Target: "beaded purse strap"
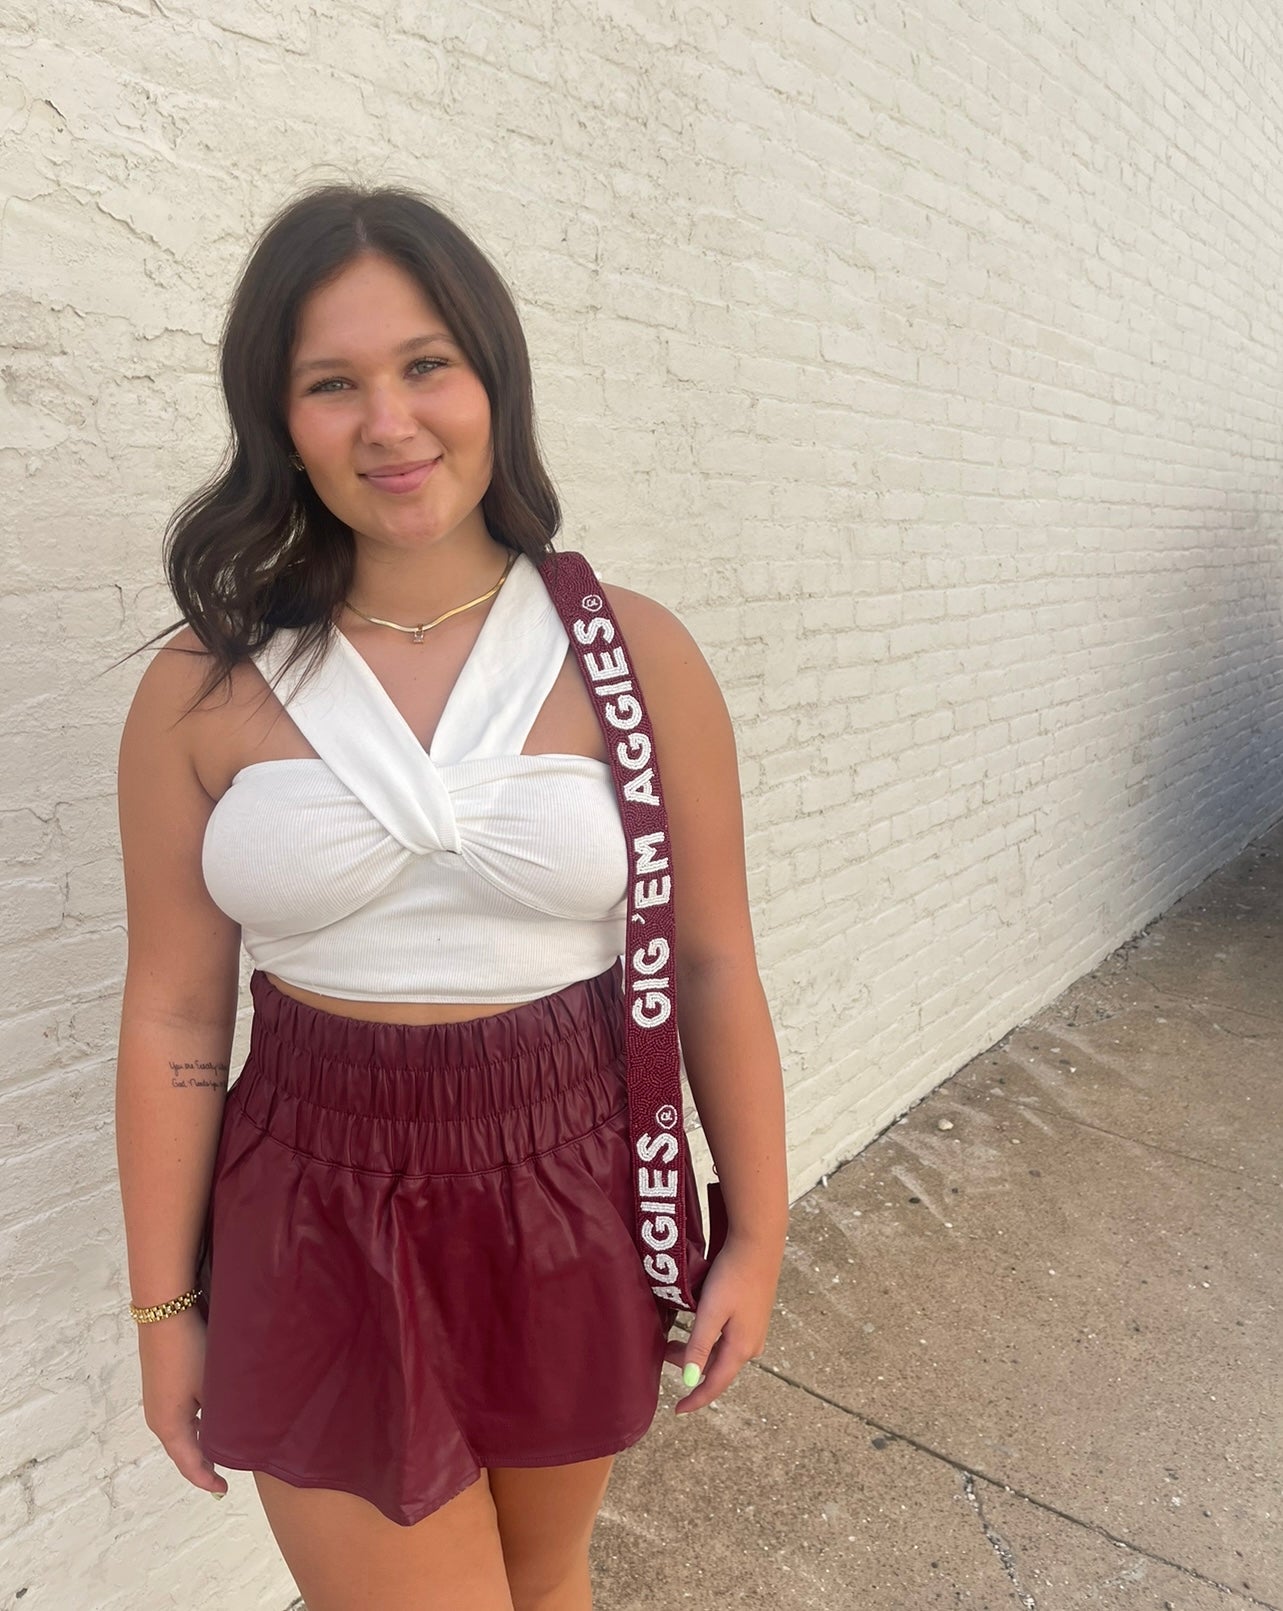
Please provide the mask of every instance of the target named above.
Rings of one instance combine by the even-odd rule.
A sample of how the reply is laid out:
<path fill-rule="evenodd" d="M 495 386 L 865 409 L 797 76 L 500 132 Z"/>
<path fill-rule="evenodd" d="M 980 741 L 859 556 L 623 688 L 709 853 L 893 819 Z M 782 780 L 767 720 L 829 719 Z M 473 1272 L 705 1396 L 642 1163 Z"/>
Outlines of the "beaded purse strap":
<path fill-rule="evenodd" d="M 656 1300 L 694 1311 L 696 1296 L 689 1287 L 684 1182 L 688 1165 L 683 1119 L 675 988 L 675 930 L 669 832 L 651 723 L 619 624 L 588 561 L 577 552 L 559 552 L 544 559 L 539 571 L 569 637 L 606 743 L 629 855 L 627 917 L 623 965 L 630 1142 L 632 1149 L 636 1239 L 646 1275 Z M 716 1180 L 708 1186 L 709 1262 L 726 1238 L 726 1216 L 720 1185 Z"/>

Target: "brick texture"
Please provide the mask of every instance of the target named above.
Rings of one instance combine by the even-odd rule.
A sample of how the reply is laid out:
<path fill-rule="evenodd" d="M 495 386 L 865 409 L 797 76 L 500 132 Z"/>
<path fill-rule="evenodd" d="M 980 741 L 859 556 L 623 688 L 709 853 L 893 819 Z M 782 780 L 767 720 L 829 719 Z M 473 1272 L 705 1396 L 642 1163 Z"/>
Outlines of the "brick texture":
<path fill-rule="evenodd" d="M 117 735 L 141 662 L 111 663 L 170 618 L 157 563 L 165 518 L 222 451 L 213 355 L 226 297 L 251 235 L 297 184 L 345 174 L 428 189 L 495 255 L 516 290 L 532 346 L 542 440 L 566 505 L 564 542 L 683 615 L 722 680 L 740 737 L 755 928 L 787 1067 L 793 1192 L 800 1192 L 1261 833 L 1283 808 L 1282 156 L 1283 19 L 1269 0 L 1178 7 L 1169 0 L 611 0 L 299 3 L 0 0 L 2 566 L 7 764 L 0 775 L 4 853 L 0 1255 L 7 1273 L 0 1417 L 1 1604 L 33 1611 L 165 1611 L 203 1604 L 281 1611 L 293 1594 L 245 1478 L 222 1508 L 184 1486 L 140 1424 L 109 1110 L 124 931 L 113 795 Z"/>

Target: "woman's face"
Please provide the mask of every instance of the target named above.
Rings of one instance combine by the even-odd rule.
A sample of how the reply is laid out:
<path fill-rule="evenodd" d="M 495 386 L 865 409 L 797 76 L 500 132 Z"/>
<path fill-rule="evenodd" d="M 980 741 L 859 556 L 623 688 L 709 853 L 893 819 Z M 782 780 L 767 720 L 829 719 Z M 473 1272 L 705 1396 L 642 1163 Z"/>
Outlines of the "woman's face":
<path fill-rule="evenodd" d="M 288 381 L 287 426 L 316 493 L 336 516 L 369 542 L 396 548 L 418 547 L 438 541 L 474 517 L 481 535 L 485 530 L 478 506 L 490 482 L 492 467 L 489 401 L 484 386 L 419 286 L 404 270 L 380 255 L 366 254 L 347 265 L 332 281 L 313 292 L 303 304 Z"/>

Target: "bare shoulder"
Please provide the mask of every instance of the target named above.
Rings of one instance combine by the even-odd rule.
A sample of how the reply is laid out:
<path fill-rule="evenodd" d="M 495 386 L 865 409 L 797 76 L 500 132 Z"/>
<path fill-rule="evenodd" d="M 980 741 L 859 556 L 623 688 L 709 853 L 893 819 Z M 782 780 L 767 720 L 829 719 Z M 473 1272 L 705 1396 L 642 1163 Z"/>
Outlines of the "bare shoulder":
<path fill-rule="evenodd" d="M 222 721 L 227 715 L 242 715 L 262 693 L 263 681 L 250 661 L 233 666 L 230 676 L 209 686 L 216 661 L 190 626 L 182 626 L 156 648 L 137 685 L 128 720 L 161 730 L 182 729 L 185 736 Z"/>
<path fill-rule="evenodd" d="M 686 629 L 674 613 L 656 600 L 634 590 L 611 584 L 603 584 L 608 599 L 625 633 L 631 637 L 640 634 L 686 633 Z"/>
<path fill-rule="evenodd" d="M 693 671 L 702 683 L 705 679 L 716 686 L 713 674 L 694 637 L 678 616 L 658 601 L 632 590 L 603 583 L 604 590 L 631 652 L 633 662 L 649 693 L 652 682 L 664 683 Z"/>
<path fill-rule="evenodd" d="M 190 627 L 183 626 L 156 648 L 139 681 L 122 730 L 120 768 L 149 767 L 162 757 L 188 768 L 194 768 L 207 791 L 216 798 L 223 791 L 240 737 L 265 688 L 252 662 L 233 667 L 230 678 L 210 684 L 216 661 Z"/>
<path fill-rule="evenodd" d="M 190 626 L 183 626 L 156 648 L 137 685 L 127 720 L 126 728 L 143 726 L 155 734 L 172 730 L 196 704 L 212 667 L 212 658 Z"/>
<path fill-rule="evenodd" d="M 674 613 L 659 602 L 641 593 L 603 583 L 604 590 L 628 645 L 630 656 L 657 728 L 662 750 L 666 735 L 671 742 L 721 734 L 730 739 L 730 716 L 716 677 L 690 631 Z"/>

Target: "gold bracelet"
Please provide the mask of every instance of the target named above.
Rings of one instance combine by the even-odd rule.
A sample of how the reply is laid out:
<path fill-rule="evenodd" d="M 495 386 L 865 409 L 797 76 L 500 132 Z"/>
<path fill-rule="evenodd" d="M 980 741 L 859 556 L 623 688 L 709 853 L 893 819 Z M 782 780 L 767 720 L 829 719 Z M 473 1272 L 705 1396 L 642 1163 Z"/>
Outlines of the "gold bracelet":
<path fill-rule="evenodd" d="M 131 1317 L 136 1323 L 141 1324 L 158 1321 L 183 1311 L 192 1306 L 201 1295 L 201 1289 L 196 1287 L 178 1297 L 157 1305 L 141 1307 L 130 1303 L 129 1308 Z"/>

